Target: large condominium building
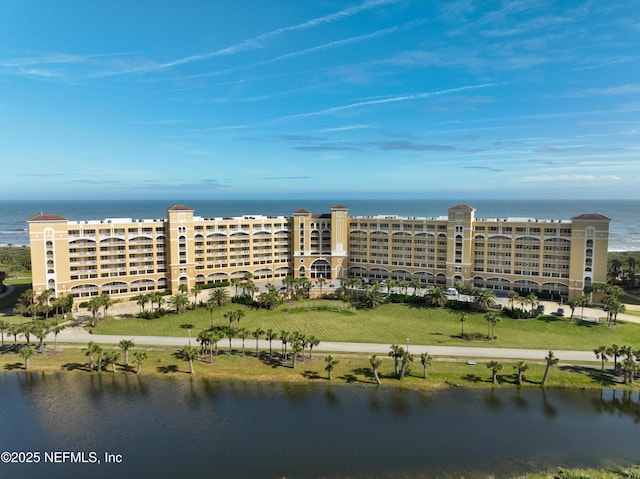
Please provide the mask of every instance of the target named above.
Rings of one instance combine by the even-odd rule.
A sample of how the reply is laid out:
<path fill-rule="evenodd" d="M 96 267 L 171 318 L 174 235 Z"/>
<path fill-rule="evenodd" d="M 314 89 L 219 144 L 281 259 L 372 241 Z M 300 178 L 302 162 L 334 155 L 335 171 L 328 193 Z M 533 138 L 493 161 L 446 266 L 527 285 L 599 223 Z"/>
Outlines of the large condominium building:
<path fill-rule="evenodd" d="M 569 219 L 503 218 L 475 218 L 475 208 L 467 205 L 449 207 L 447 216 L 433 217 L 368 216 L 349 217 L 347 207 L 337 204 L 326 214 L 314 214 L 301 208 L 289 216 L 198 217 L 188 206 L 170 206 L 165 219 L 110 218 L 98 221 L 71 221 L 59 215 L 41 214 L 28 219 L 35 295 L 50 289 L 57 296 L 71 294 L 77 298 L 88 298 L 105 292 L 116 297 L 126 298 L 144 292 L 161 291 L 175 294 L 184 283 L 190 290 L 193 285 L 233 280 L 251 273 L 257 282 L 279 281 L 286 276 L 333 279 L 354 276 L 370 280 L 396 279 L 448 286 L 459 283 L 501 291 L 511 291 L 568 297 L 579 296 L 587 285 L 606 281 L 609 218 L 599 214 L 582 214 Z"/>

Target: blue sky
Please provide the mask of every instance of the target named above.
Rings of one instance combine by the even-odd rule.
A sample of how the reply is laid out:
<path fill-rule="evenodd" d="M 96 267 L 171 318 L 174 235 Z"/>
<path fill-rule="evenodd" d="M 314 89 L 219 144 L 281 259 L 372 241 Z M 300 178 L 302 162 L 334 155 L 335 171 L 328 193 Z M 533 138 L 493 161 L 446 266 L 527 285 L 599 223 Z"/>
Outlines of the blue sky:
<path fill-rule="evenodd" d="M 310 1 L 274 0 L 158 1 L 2 0 L 0 8 L 0 199 L 149 198 L 452 198 L 640 198 L 640 1 L 441 1 L 410 0 Z"/>

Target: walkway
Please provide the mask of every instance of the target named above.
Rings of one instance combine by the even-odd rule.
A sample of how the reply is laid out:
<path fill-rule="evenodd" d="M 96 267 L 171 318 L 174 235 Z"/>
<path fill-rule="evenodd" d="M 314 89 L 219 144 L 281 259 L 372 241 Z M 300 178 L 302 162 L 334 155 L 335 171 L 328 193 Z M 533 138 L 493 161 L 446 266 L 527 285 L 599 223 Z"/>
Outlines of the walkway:
<path fill-rule="evenodd" d="M 478 347 L 419 345 L 409 344 L 409 351 L 416 356 L 425 351 L 434 356 L 473 358 L 519 359 L 544 360 L 549 350 Z M 188 336 L 177 337 L 157 336 L 141 336 L 101 335 L 91 334 L 81 328 L 67 328 L 58 335 L 58 343 L 76 343 L 87 344 L 90 340 L 102 344 L 111 344 L 116 345 L 123 339 L 131 339 L 138 347 L 143 346 L 175 347 L 180 348 L 189 344 Z M 352 353 L 375 354 L 386 356 L 391 346 L 387 344 L 369 343 L 321 342 L 316 351 L 340 353 Z M 553 353 L 564 361 L 597 361 L 592 351 L 573 351 L 557 350 Z M 245 340 L 245 349 L 250 351 L 255 349 L 255 338 Z M 240 349 L 243 341 L 239 339 L 232 339 L 232 349 Z M 274 351 L 279 351 L 282 345 L 280 340 L 272 340 L 272 347 Z M 269 347 L 269 342 L 265 340 L 259 340 L 259 348 L 266 351 Z M 219 343 L 221 350 L 228 346 L 228 339 L 223 338 Z M 54 339 L 53 335 L 48 335 L 47 342 L 51 343 Z M 195 338 L 191 338 L 191 345 L 198 345 Z"/>

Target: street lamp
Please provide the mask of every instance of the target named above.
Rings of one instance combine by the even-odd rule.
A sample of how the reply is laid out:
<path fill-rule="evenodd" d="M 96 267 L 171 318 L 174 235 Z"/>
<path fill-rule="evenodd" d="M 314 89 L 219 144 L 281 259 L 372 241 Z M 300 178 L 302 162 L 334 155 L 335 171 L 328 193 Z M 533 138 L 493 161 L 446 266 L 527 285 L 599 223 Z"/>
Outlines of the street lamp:
<path fill-rule="evenodd" d="M 406 338 L 406 351 L 409 352 L 409 338 Z"/>

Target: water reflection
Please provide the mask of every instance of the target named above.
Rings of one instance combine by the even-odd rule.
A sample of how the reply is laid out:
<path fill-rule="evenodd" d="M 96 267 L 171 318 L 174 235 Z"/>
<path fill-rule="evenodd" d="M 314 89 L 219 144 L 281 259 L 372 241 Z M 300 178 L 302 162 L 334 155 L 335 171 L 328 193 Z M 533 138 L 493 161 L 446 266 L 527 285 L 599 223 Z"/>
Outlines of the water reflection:
<path fill-rule="evenodd" d="M 556 466 L 599 466 L 604 460 L 624 465 L 639 460 L 635 446 L 640 439 L 640 397 L 637 392 L 605 391 L 566 391 L 518 388 L 476 390 L 461 389 L 425 392 L 352 385 L 346 387 L 324 383 L 311 385 L 265 382 L 223 381 L 195 376 L 152 378 L 107 373 L 88 375 L 28 373 L 0 373 L 0 430 L 11 434 L 0 434 L 0 450 L 21 447 L 39 450 L 94 450 L 120 452 L 130 459 L 118 469 L 110 471 L 77 469 L 68 477 L 152 476 L 157 478 L 209 474 L 213 463 L 219 477 L 253 478 L 268 477 L 434 477 L 441 475 L 512 475 L 529 470 Z M 604 444 L 585 438 L 623 436 L 625 441 L 608 441 Z"/>
<path fill-rule="evenodd" d="M 600 391 L 600 397 L 594 400 L 596 407 L 599 412 L 605 412 L 611 414 L 616 413 L 621 416 L 629 416 L 636 424 L 640 423 L 640 392 L 635 391 L 608 389 Z"/>

